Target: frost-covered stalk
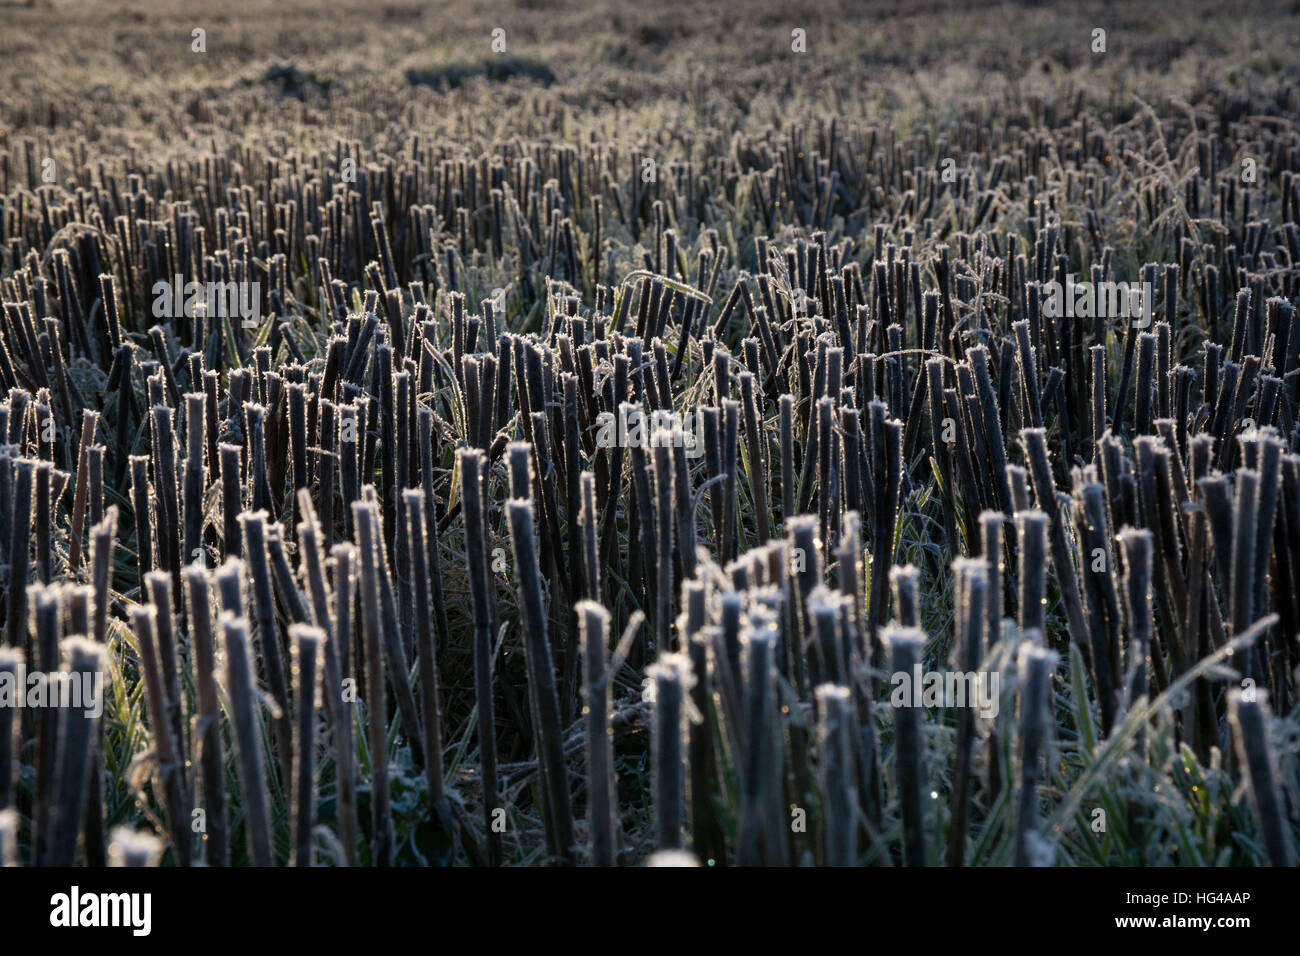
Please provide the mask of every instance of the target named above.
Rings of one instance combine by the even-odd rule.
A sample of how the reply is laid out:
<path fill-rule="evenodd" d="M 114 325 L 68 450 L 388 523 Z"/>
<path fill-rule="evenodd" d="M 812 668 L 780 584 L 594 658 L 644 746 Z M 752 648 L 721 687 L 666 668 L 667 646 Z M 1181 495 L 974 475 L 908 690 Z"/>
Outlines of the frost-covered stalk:
<path fill-rule="evenodd" d="M 869 453 L 873 460 L 873 482 L 877 487 L 873 504 L 872 561 L 870 580 L 870 628 L 874 647 L 879 626 L 884 622 L 888 591 L 888 577 L 893 558 L 893 546 L 902 469 L 901 454 L 901 423 L 885 418 L 886 408 L 882 402 L 875 400 L 869 406 Z"/>
<path fill-rule="evenodd" d="M 117 827 L 112 831 L 110 839 L 109 856 L 110 865 L 117 867 L 155 867 L 159 865 L 164 849 L 163 843 L 150 833 L 142 832 L 134 832 L 125 827 Z"/>
<path fill-rule="evenodd" d="M 982 344 L 966 350 L 967 359 L 971 367 L 979 401 L 984 433 L 987 438 L 988 456 L 992 480 L 994 484 L 994 496 L 1004 511 L 1012 507 L 1007 470 L 1006 447 L 988 365 L 988 348 Z M 977 441 L 981 437 L 977 428 Z"/>
<path fill-rule="evenodd" d="M 534 453 L 538 475 L 555 476 L 553 480 L 539 482 L 536 496 L 539 520 L 546 529 L 541 538 L 541 563 L 546 569 L 546 578 L 558 583 L 565 580 L 564 554 L 560 529 L 556 484 L 559 479 L 559 463 L 552 454 L 546 416 L 542 411 L 533 414 Z M 652 507 L 652 503 L 647 497 L 646 508 Z M 558 424 L 553 430 L 559 432 Z"/>
<path fill-rule="evenodd" d="M 205 435 L 204 394 L 186 394 L 187 452 L 184 465 L 183 512 L 183 544 L 179 564 L 184 565 L 201 557 L 202 537 L 205 478 L 204 461 Z"/>
<path fill-rule="evenodd" d="M 770 516 L 768 507 L 767 444 L 760 410 L 756 397 L 755 378 L 752 373 L 746 372 L 738 376 L 741 386 L 746 442 L 749 452 L 749 466 L 751 493 L 753 497 L 759 545 L 766 544 L 769 538 Z"/>
<path fill-rule="evenodd" d="M 728 739 L 734 754 L 742 754 L 745 735 L 745 719 L 742 672 L 742 649 L 740 641 L 741 596 L 733 591 L 724 591 L 718 599 L 720 623 L 712 632 L 715 673 Z"/>
<path fill-rule="evenodd" d="M 301 383 L 290 383 L 287 388 L 288 404 L 289 442 L 288 456 L 290 460 L 292 480 L 292 487 L 295 492 L 308 487 L 308 465 L 309 461 L 307 443 L 306 402 L 306 389 Z"/>
<path fill-rule="evenodd" d="M 836 554 L 836 583 L 841 594 L 851 599 L 849 636 L 845 643 L 844 651 L 847 659 L 853 662 L 864 660 L 869 652 L 867 642 L 865 604 L 862 585 L 863 575 L 861 516 L 857 511 L 848 511 L 843 517 L 843 533 Z"/>
<path fill-rule="evenodd" d="M 848 511 L 860 513 L 863 508 L 861 478 L 862 435 L 860 428 L 860 410 L 850 407 L 839 407 L 839 431 L 842 437 L 841 447 L 843 483 L 845 495 L 845 506 Z"/>
<path fill-rule="evenodd" d="M 983 560 L 958 559 L 953 565 L 956 597 L 955 632 L 957 672 L 975 675 L 981 667 L 987 602 L 988 561 Z M 949 867 L 963 866 L 967 829 L 967 804 L 970 786 L 976 723 L 976 708 L 989 705 L 989 701 L 968 699 L 958 710 L 956 752 L 950 801 L 951 809 L 947 860 Z"/>
<path fill-rule="evenodd" d="M 1233 512 L 1231 578 L 1229 589 L 1230 622 L 1232 635 L 1241 634 L 1253 623 L 1255 594 L 1255 576 L 1258 572 L 1255 562 L 1258 525 L 1259 474 L 1255 470 L 1242 468 L 1236 472 L 1236 500 Z M 1252 646 L 1245 651 L 1244 670 L 1247 675 L 1258 680 L 1260 676 L 1256 649 Z"/>
<path fill-rule="evenodd" d="M 1233 510 L 1230 491 L 1231 483 L 1227 476 L 1217 474 L 1200 478 L 1196 481 L 1204 505 L 1213 545 L 1214 572 L 1220 582 L 1231 582 L 1231 564 L 1234 551 L 1232 530 L 1233 524 Z"/>
<path fill-rule="evenodd" d="M 1124 557 L 1124 601 L 1129 627 L 1129 640 L 1126 684 L 1123 712 L 1141 705 L 1147 696 L 1147 673 L 1152 631 L 1151 587 L 1152 583 L 1152 536 L 1151 531 L 1125 528 L 1118 535 Z"/>
<path fill-rule="evenodd" d="M 1017 465 L 1007 465 L 1007 472 L 1008 481 L 1011 489 L 1013 512 L 1017 513 L 1023 511 L 1029 510 L 1031 506 L 1029 491 L 1029 479 L 1027 470 Z"/>
<path fill-rule="evenodd" d="M 26 644 L 28 619 L 27 596 L 27 581 L 30 564 L 30 531 L 34 499 L 33 484 L 36 461 L 21 458 L 16 464 L 16 476 L 12 496 L 13 517 L 10 530 L 6 599 L 8 613 L 6 617 L 6 640 L 10 646 L 22 647 Z"/>
<path fill-rule="evenodd" d="M 1016 805 L 1016 825 L 1013 860 L 1015 866 L 1047 865 L 1051 860 L 1042 858 L 1047 851 L 1038 834 L 1038 787 L 1042 759 L 1046 743 L 1051 673 L 1057 656 L 1039 645 L 1042 638 L 1029 632 L 1020 647 L 1018 669 L 1022 683 L 1020 709 L 1020 779 Z"/>
<path fill-rule="evenodd" d="M 987 565 L 986 610 L 987 618 L 985 629 L 987 645 L 989 649 L 1000 639 L 1004 597 L 1003 590 L 1003 561 L 1002 534 L 1005 515 L 995 511 L 983 511 L 979 517 L 983 555 Z"/>
<path fill-rule="evenodd" d="M 318 445 L 315 450 L 315 476 L 319 486 L 318 491 L 321 512 L 319 520 L 323 536 L 322 549 L 328 549 L 334 542 L 335 527 L 336 463 L 337 457 L 336 447 L 337 427 L 335 417 L 336 405 L 323 398 L 318 401 L 317 423 Z"/>
<path fill-rule="evenodd" d="M 90 712 L 91 701 L 83 700 L 83 708 L 67 707 L 62 709 L 58 751 L 59 760 L 56 810 L 54 815 L 53 838 L 48 849 L 47 862 L 53 866 L 73 866 L 79 834 L 85 815 L 92 750 L 100 719 Z M 84 688 L 92 685 L 98 675 L 102 675 L 105 665 L 105 649 L 86 637 L 76 636 L 63 641 L 63 648 L 68 660 L 66 674 Z"/>
<path fill-rule="evenodd" d="M 16 707 L 0 707 L 0 811 L 5 811 L 14 806 L 20 759 L 20 712 Z M 11 647 L 0 647 L 0 681 L 17 688 L 26 688 L 23 654 L 19 649 Z"/>
<path fill-rule="evenodd" d="M 298 516 L 297 530 L 300 544 L 301 576 L 307 583 L 311 607 L 311 621 L 326 634 L 322 666 L 324 680 L 334 687 L 340 686 L 341 678 L 334 618 L 331 608 L 322 543 L 322 529 L 308 490 L 302 489 L 297 494 Z M 327 717 L 332 721 L 337 721 L 337 708 L 333 707 L 334 693 L 322 694 Z"/>
<path fill-rule="evenodd" d="M 72 569 L 80 568 L 83 558 L 83 536 L 89 491 L 90 466 L 89 459 L 99 415 L 98 411 L 88 408 L 82 408 L 82 424 L 78 452 L 77 472 L 71 524 L 69 534 L 69 562 Z"/>
<path fill-rule="evenodd" d="M 839 536 L 840 496 L 840 434 L 835 431 L 835 399 L 824 397 L 817 400 L 815 409 L 818 422 L 818 461 L 816 465 L 816 482 L 818 486 L 818 514 L 822 531 L 822 554 L 827 563 L 831 562 L 831 548 Z"/>
<path fill-rule="evenodd" d="M 118 517 L 118 509 L 112 504 L 106 511 L 102 520 L 91 528 L 91 569 L 94 594 L 94 603 L 92 625 L 92 637 L 101 644 L 107 640 L 107 627 L 110 598 L 110 578 Z"/>
<path fill-rule="evenodd" d="M 344 504 L 343 513 L 345 533 L 350 536 L 354 535 L 353 514 L 350 504 L 360 497 L 360 459 L 366 439 L 365 404 L 361 403 L 341 405 L 339 419 L 340 481 Z"/>
<path fill-rule="evenodd" d="M 586 557 L 580 522 L 582 507 L 581 473 L 582 469 L 578 406 L 578 380 L 576 375 L 564 374 L 564 430 L 558 457 L 563 466 L 566 494 L 565 514 L 571 597 L 576 600 L 586 587 L 585 576 Z M 571 712 L 576 696 L 579 650 L 577 646 L 577 620 L 566 610 L 562 617 L 564 631 L 560 637 L 563 648 L 561 659 L 565 676 L 564 685 L 564 705 L 566 713 Z M 489 447 L 486 439 L 482 446 Z"/>
<path fill-rule="evenodd" d="M 65 586 L 64 599 L 67 611 L 66 616 L 66 627 L 70 634 L 84 636 L 91 633 L 91 610 L 93 599 L 93 590 L 90 586 L 69 584 Z"/>
<path fill-rule="evenodd" d="M 229 556 L 215 573 L 215 577 L 221 611 L 230 613 L 235 616 L 241 616 L 245 608 L 244 585 L 245 566 L 242 560 Z"/>
<path fill-rule="evenodd" d="M 675 475 L 672 460 L 672 433 L 665 429 L 657 429 L 652 436 L 654 471 L 655 509 L 655 539 L 657 552 L 655 556 L 655 619 L 654 623 L 657 634 L 657 646 L 665 650 L 673 646 L 672 625 L 674 553 L 675 495 Z"/>
<path fill-rule="evenodd" d="M 723 413 L 722 458 L 723 476 L 723 536 L 720 553 L 724 562 L 729 562 L 737 556 L 739 544 L 738 489 L 738 440 L 740 403 L 729 398 L 722 401 Z"/>
<path fill-rule="evenodd" d="M 216 661 L 207 573 L 201 567 L 191 566 L 183 571 L 188 591 L 198 705 L 196 739 L 201 755 L 202 790 L 207 822 L 207 838 L 204 842 L 207 863 L 212 866 L 223 867 L 228 865 L 228 835 L 225 800 L 226 792 L 221 720 L 216 679 Z"/>
<path fill-rule="evenodd" d="M 907 866 L 925 866 L 926 860 L 921 789 L 925 775 L 923 755 L 924 747 L 920 709 L 910 705 L 894 708 L 896 728 L 895 753 L 904 842 L 904 861 Z M 911 679 L 920 663 L 925 644 L 924 634 L 919 629 L 891 626 L 885 628 L 884 641 L 891 650 L 891 666 L 894 674 L 905 674 Z"/>
<path fill-rule="evenodd" d="M 1153 368 L 1155 349 L 1155 335 L 1143 332 L 1137 335 L 1138 359 L 1135 401 L 1135 422 L 1137 435 L 1143 435 L 1151 433 L 1152 415 Z"/>
<path fill-rule="evenodd" d="M 12 809 L 0 809 L 0 868 L 19 866 L 18 851 L 19 819 L 17 812 Z"/>
<path fill-rule="evenodd" d="M 1289 836 L 1284 803 L 1277 782 L 1276 760 L 1269 739 L 1270 711 L 1267 692 L 1260 688 L 1248 700 L 1241 688 L 1231 688 L 1228 693 L 1229 717 L 1240 763 L 1247 768 L 1250 793 L 1259 818 L 1262 838 L 1271 866 L 1293 866 L 1294 855 Z"/>
<path fill-rule="evenodd" d="M 1048 519 L 1041 511 L 1020 511 L 1015 515 L 1020 547 L 1019 560 L 1019 624 L 1022 632 L 1037 631 L 1042 636 L 1045 630 L 1047 539 Z"/>
<path fill-rule="evenodd" d="M 118 508 L 110 504 L 100 521 L 92 525 L 90 559 L 93 590 L 93 602 L 91 636 L 100 646 L 107 643 L 112 557 L 116 542 Z M 102 778 L 104 723 L 100 720 L 91 757 L 85 841 L 85 853 L 87 866 L 103 866 L 107 862 L 103 815 Z M 100 500 L 92 493 L 92 506 Z"/>
<path fill-rule="evenodd" d="M 437 498 L 434 486 L 434 459 L 433 415 L 432 410 L 426 407 L 420 407 L 417 412 L 421 467 L 420 480 L 424 494 L 427 564 L 432 590 L 431 594 L 435 615 L 435 634 L 440 650 L 446 647 L 449 641 L 449 629 L 443 591 L 439 552 L 439 538 Z"/>
<path fill-rule="evenodd" d="M 1084 558 L 1084 583 L 1088 602 L 1090 638 L 1090 660 L 1094 685 L 1100 708 L 1103 735 L 1108 736 L 1114 723 L 1115 709 L 1115 671 L 1117 667 L 1118 618 L 1119 606 L 1111 564 L 1104 486 L 1090 481 L 1077 489 L 1076 515 L 1081 550 Z"/>
<path fill-rule="evenodd" d="M 1049 523 L 1049 540 L 1053 565 L 1067 618 L 1069 639 L 1076 642 L 1086 641 L 1087 630 L 1070 543 L 1052 477 L 1045 432 L 1041 429 L 1023 429 L 1021 435 L 1030 468 L 1030 472 L 1038 507 L 1047 516 Z"/>
<path fill-rule="evenodd" d="M 354 722 L 352 699 L 343 695 L 343 682 L 353 673 L 352 612 L 355 588 L 355 548 L 350 543 L 339 543 L 330 550 L 335 594 L 333 643 L 337 645 L 337 655 L 339 666 L 339 682 L 328 691 L 339 704 L 337 727 L 334 734 L 336 753 L 336 777 L 338 781 L 340 812 L 340 840 L 343 845 L 344 860 L 347 866 L 357 866 L 356 834 L 357 830 L 356 790 L 357 786 L 355 756 L 352 741 Z"/>
<path fill-rule="evenodd" d="M 177 652 L 177 642 L 172 616 L 172 576 L 166 572 L 156 571 L 149 574 L 146 581 L 150 600 L 156 612 L 155 623 L 160 662 L 164 673 L 164 689 L 167 695 L 167 711 L 182 765 L 186 764 L 186 743 L 180 685 L 180 665 Z M 181 770 L 186 778 L 188 787 L 188 772 Z"/>
<path fill-rule="evenodd" d="M 808 605 L 817 652 L 815 656 L 818 662 L 817 675 L 821 679 L 818 683 L 844 684 L 847 679 L 845 672 L 846 658 L 843 645 L 843 636 L 840 624 L 842 603 L 847 599 L 823 585 L 819 585 L 809 596 Z"/>
<path fill-rule="evenodd" d="M 581 503 L 578 519 L 581 532 L 582 548 L 582 563 L 587 600 L 599 602 L 601 595 L 601 571 L 599 559 L 598 520 L 595 492 L 595 475 L 589 471 L 583 471 L 580 476 L 581 494 Z"/>
<path fill-rule="evenodd" d="M 657 850 L 684 848 L 683 831 L 686 819 L 685 802 L 685 768 L 682 742 L 685 720 L 685 699 L 691 675 L 689 661 L 685 654 L 665 654 L 647 669 L 647 674 L 654 682 L 654 704 L 652 745 L 653 767 L 653 800 L 655 827 L 654 845 Z"/>
<path fill-rule="evenodd" d="M 534 737 L 537 742 L 540 769 L 546 796 L 552 851 L 567 863 L 573 859 L 572 817 L 559 702 L 547 633 L 547 626 L 531 501 L 515 499 L 506 503 L 523 623 L 525 657 L 529 678 L 528 687 L 535 719 Z"/>
<path fill-rule="evenodd" d="M 800 515 L 787 520 L 785 524 L 790 543 L 790 568 L 796 584 L 792 596 L 794 600 L 793 631 L 790 636 L 795 685 L 803 692 L 806 648 L 811 640 L 811 622 L 806 612 L 808 598 L 821 581 L 820 550 L 816 547 L 817 520 L 809 515 Z"/>
<path fill-rule="evenodd" d="M 1162 621 L 1161 633 L 1165 638 L 1160 649 L 1165 653 L 1152 658 L 1157 670 L 1159 684 L 1163 687 L 1167 653 L 1174 679 L 1187 669 L 1183 630 L 1186 625 L 1185 610 L 1187 602 L 1183 565 L 1179 542 L 1180 517 L 1177 509 L 1170 465 L 1171 453 L 1160 438 L 1153 436 L 1141 436 L 1133 439 L 1137 457 L 1137 475 L 1142 514 L 1153 535 L 1153 555 L 1164 573 L 1156 575 L 1158 607 L 1174 609 L 1163 616 L 1169 620 Z"/>
<path fill-rule="evenodd" d="M 642 605 L 652 610 L 650 625 L 647 629 L 645 646 L 659 646 L 660 629 L 666 637 L 670 624 L 658 621 L 659 603 L 657 595 L 652 593 L 660 554 L 656 539 L 655 500 L 653 484 L 653 466 L 645 449 L 638 443 L 628 448 L 632 474 L 632 490 L 629 539 L 639 541 L 639 548 L 633 549 L 629 543 L 629 571 L 635 592 L 640 596 Z M 622 408 L 631 409 L 635 407 L 626 403 Z"/>
<path fill-rule="evenodd" d="M 51 481 L 53 466 L 50 461 L 42 461 L 37 467 L 35 475 L 36 512 L 34 525 L 37 561 L 36 565 L 38 578 L 42 583 L 49 584 L 53 578 L 53 557 L 51 533 L 53 526 L 53 509 Z"/>
<path fill-rule="evenodd" d="M 1095 345 L 1089 349 L 1091 364 L 1091 407 L 1092 437 L 1094 445 L 1094 451 L 1106 428 L 1106 348 L 1101 345 Z"/>
<path fill-rule="evenodd" d="M 931 452 L 938 465 L 944 491 L 942 505 L 949 550 L 955 553 L 956 501 L 956 490 L 954 486 L 954 464 L 953 443 L 944 440 L 947 433 L 948 419 L 944 399 L 944 362 L 937 357 L 925 361 L 925 384 L 928 394 Z M 871 501 L 872 490 L 867 488 L 867 501 Z M 956 435 L 947 435 L 955 439 Z"/>
<path fill-rule="evenodd" d="M 140 652 L 150 719 L 159 772 L 173 844 L 179 866 L 190 866 L 190 806 L 184 787 L 183 758 L 173 737 L 165 675 L 158 645 L 155 608 L 151 605 L 136 605 L 130 611 L 132 627 Z"/>
<path fill-rule="evenodd" d="M 435 820 L 448 831 L 452 823 L 450 807 L 445 796 L 442 762 L 441 708 L 438 685 L 437 648 L 434 641 L 433 618 L 426 553 L 425 517 L 426 511 L 423 490 L 411 488 L 403 491 L 403 501 L 406 509 L 407 535 L 410 548 L 416 631 L 419 664 L 420 698 L 425 746 L 425 771 L 430 804 Z"/>
<path fill-rule="evenodd" d="M 103 445 L 90 445 L 87 458 L 89 475 L 88 484 L 88 519 L 94 525 L 102 521 L 104 514 L 103 468 L 105 449 Z"/>
<path fill-rule="evenodd" d="M 823 858 L 825 865 L 839 867 L 856 865 L 858 824 L 856 818 L 857 797 L 852 757 L 853 749 L 853 736 L 856 731 L 852 698 L 847 686 L 823 685 L 816 689 L 820 715 L 818 730 L 823 808 Z"/>
<path fill-rule="evenodd" d="M 375 540 L 379 543 L 376 553 L 382 629 L 381 634 L 386 663 L 386 672 L 402 723 L 403 732 L 409 745 L 416 768 L 421 769 L 423 765 L 423 743 L 420 718 L 409 676 L 412 660 L 410 639 L 400 621 L 392 572 L 384 543 L 393 539 L 385 532 L 383 508 L 379 505 L 373 485 L 367 485 L 363 490 L 363 500 L 374 502 Z M 292 589 L 291 579 L 287 582 L 286 590 Z M 288 577 L 288 567 L 284 565 L 285 577 Z"/>
<path fill-rule="evenodd" d="M 858 512 L 849 512 L 844 517 L 844 533 L 838 553 L 838 585 L 846 600 L 845 609 L 850 618 L 844 641 L 844 650 L 856 712 L 855 761 L 858 777 L 858 792 L 868 820 L 873 827 L 879 827 L 881 806 L 879 752 L 876 738 L 873 697 L 874 691 L 871 682 L 858 677 L 870 660 L 871 652 L 866 629 L 866 617 L 862 583 L 862 556 L 861 521 Z"/>
<path fill-rule="evenodd" d="M 896 619 L 904 627 L 917 627 L 921 625 L 918 592 L 920 573 L 915 566 L 909 564 L 894 568 L 890 572 L 890 579 L 894 595 Z"/>
<path fill-rule="evenodd" d="M 774 667 L 778 625 L 773 614 L 765 608 L 755 607 L 750 610 L 747 634 L 744 682 L 744 722 L 741 784 L 742 795 L 738 836 L 737 862 L 742 866 L 783 865 L 788 861 L 789 839 L 784 804 L 782 755 L 784 734 L 778 721 Z"/>
<path fill-rule="evenodd" d="M 786 394 L 779 398 L 779 419 L 778 424 L 781 466 L 782 521 L 787 522 L 796 514 L 796 479 L 794 463 L 794 396 Z"/>
<path fill-rule="evenodd" d="M 1254 621 L 1268 613 L 1269 573 L 1269 563 L 1274 541 L 1274 528 L 1281 488 L 1280 461 L 1283 445 L 1275 436 L 1263 431 L 1258 434 L 1259 455 L 1257 469 L 1260 475 L 1258 492 L 1255 569 Z"/>
<path fill-rule="evenodd" d="M 300 867 L 313 866 L 313 832 L 315 820 L 315 739 L 318 668 L 321 648 L 326 638 L 325 630 L 305 624 L 295 624 L 290 626 L 290 637 L 295 657 L 294 675 L 297 710 L 297 746 L 295 750 L 295 798 L 293 803 L 294 865 Z"/>
<path fill-rule="evenodd" d="M 164 570 L 178 575 L 181 562 L 179 552 L 181 541 L 180 529 L 179 484 L 176 479 L 176 462 L 175 433 L 172 422 L 172 410 L 165 405 L 155 405 L 151 413 L 154 487 L 153 493 L 156 506 L 156 537 L 159 562 Z"/>
<path fill-rule="evenodd" d="M 228 557 L 239 557 L 241 553 L 241 541 L 239 517 L 243 512 L 243 485 L 240 474 L 241 456 L 241 447 L 233 444 L 223 443 L 218 446 L 219 450 L 222 494 L 223 540 L 224 554 Z"/>
<path fill-rule="evenodd" d="M 697 537 L 695 501 L 691 493 L 690 464 L 686 443 L 694 438 L 675 424 L 672 430 L 673 437 L 672 454 L 675 479 L 676 539 L 675 554 L 681 565 L 682 578 L 694 577 L 697 569 Z"/>
<path fill-rule="evenodd" d="M 278 753 L 282 780 L 286 783 L 291 779 L 292 734 L 292 719 L 288 679 L 278 629 L 272 584 L 266 528 L 267 515 L 263 510 L 242 513 L 239 519 L 243 528 L 246 558 L 253 585 L 253 595 L 261 654 L 271 692 L 280 712 L 275 721 L 275 748 Z M 245 612 L 242 604 L 236 608 L 229 609 L 241 615 Z"/>
<path fill-rule="evenodd" d="M 589 856 L 591 865 L 614 866 L 616 857 L 616 814 L 617 798 L 614 775 L 613 750 L 609 721 L 609 692 L 606 656 L 610 615 L 602 606 L 593 601 L 581 601 L 576 607 L 582 632 L 586 702 L 585 719 L 587 767 Z"/>
<path fill-rule="evenodd" d="M 254 511 L 269 511 L 272 503 L 267 475 L 265 428 L 267 409 L 261 405 L 253 403 L 245 403 L 244 411 L 248 421 L 248 443 L 251 449 L 248 480 L 250 486 L 248 496 Z"/>
<path fill-rule="evenodd" d="M 310 619 L 309 611 L 284 549 L 284 528 L 278 521 L 268 528 L 267 549 L 276 588 L 280 598 L 280 604 L 286 613 L 291 623 L 308 623 Z"/>
<path fill-rule="evenodd" d="M 47 865 L 46 852 L 50 845 L 56 794 L 56 757 L 58 729 L 58 713 L 55 707 L 42 707 L 36 711 L 35 784 L 35 797 L 33 809 L 34 862 L 39 866 Z M 36 674 L 53 675 L 59 668 L 59 638 L 62 590 L 54 586 L 34 585 L 29 590 L 29 597 L 34 599 L 37 640 L 35 655 Z"/>
<path fill-rule="evenodd" d="M 483 516 L 483 453 L 475 449 L 461 449 L 456 452 L 461 475 L 461 487 L 473 615 L 473 663 L 483 795 L 483 804 L 490 861 L 493 866 L 500 865 L 501 853 L 500 835 L 493 827 L 493 813 L 498 807 L 495 722 L 492 680 L 492 612 L 486 531 Z"/>
<path fill-rule="evenodd" d="M 365 653 L 369 756 L 371 766 L 372 866 L 387 866 L 391 864 L 393 835 L 390 814 L 390 799 L 388 773 L 387 703 L 385 665 L 381 632 L 379 550 L 383 544 L 378 538 L 378 505 L 372 499 L 352 502 L 353 519 L 357 532 L 361 582 L 361 622 Z"/>
<path fill-rule="evenodd" d="M 714 531 L 714 547 L 721 556 L 723 546 L 724 534 L 723 530 L 725 489 L 722 483 L 723 478 L 721 423 L 721 408 L 712 406 L 701 408 L 700 413 L 703 425 L 706 475 L 709 482 L 718 479 L 716 483 L 710 484 L 708 495 L 709 505 Z"/>
<path fill-rule="evenodd" d="M 272 847 L 271 830 L 259 718 L 260 702 L 253 672 L 247 621 L 225 611 L 219 619 L 225 645 L 226 685 L 229 693 L 237 769 L 242 796 L 241 807 L 244 814 L 249 856 L 253 865 L 266 867 L 275 865 Z"/>
<path fill-rule="evenodd" d="M 690 692 L 690 704 L 700 719 L 688 722 L 688 756 L 692 847 L 701 859 L 721 862 L 725 855 L 725 835 L 718 821 L 714 803 L 714 795 L 718 779 L 714 729 L 716 725 L 711 718 L 713 707 L 713 685 L 717 671 L 711 671 L 709 660 L 710 635 L 706 630 L 708 615 L 706 604 L 707 592 L 704 582 L 687 579 L 682 587 L 684 611 L 679 621 L 685 651 L 688 655 L 694 680 Z"/>

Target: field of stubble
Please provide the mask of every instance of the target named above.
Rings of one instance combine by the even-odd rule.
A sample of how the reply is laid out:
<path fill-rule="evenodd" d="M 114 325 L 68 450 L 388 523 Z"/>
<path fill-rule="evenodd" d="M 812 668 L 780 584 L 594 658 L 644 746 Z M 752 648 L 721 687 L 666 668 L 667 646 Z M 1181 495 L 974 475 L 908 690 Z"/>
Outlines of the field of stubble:
<path fill-rule="evenodd" d="M 0 865 L 284 865 L 1290 866 L 1300 830 L 1300 324 L 1300 8 L 1288 3 L 1081 4 L 809 3 L 397 2 L 55 2 L 0 4 Z"/>

